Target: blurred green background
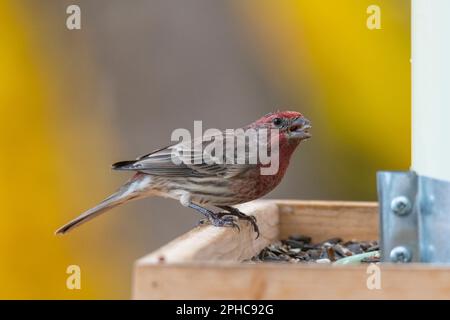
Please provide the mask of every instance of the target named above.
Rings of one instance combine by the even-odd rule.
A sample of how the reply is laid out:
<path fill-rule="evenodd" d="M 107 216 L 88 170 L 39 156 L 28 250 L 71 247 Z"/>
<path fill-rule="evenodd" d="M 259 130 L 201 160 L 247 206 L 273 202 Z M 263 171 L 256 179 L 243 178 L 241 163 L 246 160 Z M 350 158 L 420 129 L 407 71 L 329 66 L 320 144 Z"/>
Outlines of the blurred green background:
<path fill-rule="evenodd" d="M 108 195 L 128 178 L 128 174 L 109 171 L 111 162 L 132 158 L 168 144 L 172 130 L 180 127 L 192 129 L 194 120 L 204 120 L 204 128 L 236 128 L 251 122 L 265 113 L 281 108 L 302 111 L 313 122 L 313 138 L 302 145 L 293 158 L 291 166 L 282 184 L 267 197 L 276 198 L 355 200 L 376 200 L 375 172 L 382 169 L 405 170 L 410 166 L 410 0 L 325 0 L 321 1 L 231 0 L 138 0 L 17 1 L 0 0 L 0 145 L 1 151 L 0 208 L 0 298 L 82 298 L 129 298 L 133 261 L 191 228 L 200 217 L 172 200 L 146 199 L 121 207 L 64 237 L 54 237 L 55 229 Z M 81 266 L 82 290 L 66 290 L 66 267 L 72 264 Z M 67 30 L 66 9 L 70 3 L 81 7 L 82 30 Z M 381 7 L 381 31 L 366 28 L 367 7 L 375 3 Z"/>

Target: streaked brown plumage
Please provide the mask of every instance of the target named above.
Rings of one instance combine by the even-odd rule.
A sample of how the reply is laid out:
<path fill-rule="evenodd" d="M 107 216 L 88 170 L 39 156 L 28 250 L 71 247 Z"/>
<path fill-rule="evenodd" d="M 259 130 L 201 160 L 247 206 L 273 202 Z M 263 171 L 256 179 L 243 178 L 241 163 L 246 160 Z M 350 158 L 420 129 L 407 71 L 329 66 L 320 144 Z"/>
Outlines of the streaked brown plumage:
<path fill-rule="evenodd" d="M 132 161 L 122 161 L 113 165 L 113 169 L 135 171 L 135 175 L 115 193 L 93 208 L 89 210 L 56 231 L 57 234 L 63 234 L 106 211 L 128 201 L 153 196 L 159 196 L 177 199 L 185 206 L 191 207 L 204 215 L 215 226 L 236 226 L 233 216 L 250 221 L 258 233 L 254 218 L 246 216 L 231 206 L 260 198 L 272 190 L 279 184 L 287 169 L 291 155 L 302 140 L 309 138 L 310 122 L 297 112 L 285 111 L 267 115 L 242 129 L 277 129 L 279 142 L 279 169 L 274 175 L 261 175 L 262 163 L 246 164 L 227 163 L 224 158 L 222 163 L 210 163 L 203 153 L 199 153 L 197 149 L 188 149 L 195 144 L 178 143 L 153 152 Z M 204 206 L 213 206 L 227 211 L 227 213 L 215 213 Z M 182 154 L 174 163 L 174 149 Z M 195 159 L 201 157 L 198 163 L 186 161 Z M 234 144 L 224 148 L 237 148 Z M 238 152 L 232 152 L 234 158 Z M 229 155 L 225 149 L 224 156 Z"/>

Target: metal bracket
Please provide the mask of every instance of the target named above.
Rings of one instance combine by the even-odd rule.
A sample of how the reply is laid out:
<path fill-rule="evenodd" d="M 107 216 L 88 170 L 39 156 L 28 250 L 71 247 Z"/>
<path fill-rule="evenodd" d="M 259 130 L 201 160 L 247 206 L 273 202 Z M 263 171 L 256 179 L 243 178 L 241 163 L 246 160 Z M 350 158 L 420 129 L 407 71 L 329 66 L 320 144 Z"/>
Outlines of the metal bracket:
<path fill-rule="evenodd" d="M 377 177 L 378 194 L 380 207 L 380 237 L 381 259 L 385 262 L 423 262 L 450 263 L 450 182 L 435 179 L 418 175 L 412 171 L 406 172 L 378 172 Z"/>

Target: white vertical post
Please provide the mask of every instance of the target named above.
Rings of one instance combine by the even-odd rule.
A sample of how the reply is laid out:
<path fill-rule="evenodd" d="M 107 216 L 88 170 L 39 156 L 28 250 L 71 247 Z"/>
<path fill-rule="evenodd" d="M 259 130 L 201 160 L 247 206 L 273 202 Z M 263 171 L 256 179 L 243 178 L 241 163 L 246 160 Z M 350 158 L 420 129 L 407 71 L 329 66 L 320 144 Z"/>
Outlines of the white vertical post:
<path fill-rule="evenodd" d="M 419 175 L 450 181 L 450 0 L 412 0 L 412 167 Z"/>

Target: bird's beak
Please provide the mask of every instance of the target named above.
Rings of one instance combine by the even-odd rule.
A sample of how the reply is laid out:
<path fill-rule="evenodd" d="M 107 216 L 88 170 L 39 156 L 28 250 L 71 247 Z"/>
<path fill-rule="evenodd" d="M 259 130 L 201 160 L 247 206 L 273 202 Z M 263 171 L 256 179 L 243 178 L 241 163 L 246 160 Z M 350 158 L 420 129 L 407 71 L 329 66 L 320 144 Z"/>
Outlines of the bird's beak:
<path fill-rule="evenodd" d="M 307 119 L 303 117 L 295 119 L 290 125 L 289 128 L 289 136 L 292 138 L 303 140 L 309 139 L 311 136 L 309 130 L 312 126 L 311 127 L 311 122 Z"/>

